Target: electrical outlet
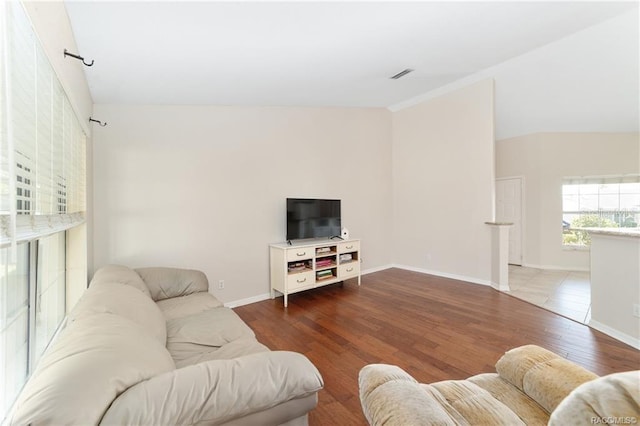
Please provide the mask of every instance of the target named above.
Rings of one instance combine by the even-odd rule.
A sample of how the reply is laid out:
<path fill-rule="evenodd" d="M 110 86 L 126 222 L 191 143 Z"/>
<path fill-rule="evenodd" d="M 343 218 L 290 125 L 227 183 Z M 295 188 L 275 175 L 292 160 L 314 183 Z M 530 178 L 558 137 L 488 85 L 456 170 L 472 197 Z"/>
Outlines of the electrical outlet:
<path fill-rule="evenodd" d="M 224 280 L 219 280 L 218 286 L 218 290 L 219 289 L 221 290 L 225 288 L 225 284 Z"/>
<path fill-rule="evenodd" d="M 633 304 L 633 315 L 640 318 L 640 304 Z"/>

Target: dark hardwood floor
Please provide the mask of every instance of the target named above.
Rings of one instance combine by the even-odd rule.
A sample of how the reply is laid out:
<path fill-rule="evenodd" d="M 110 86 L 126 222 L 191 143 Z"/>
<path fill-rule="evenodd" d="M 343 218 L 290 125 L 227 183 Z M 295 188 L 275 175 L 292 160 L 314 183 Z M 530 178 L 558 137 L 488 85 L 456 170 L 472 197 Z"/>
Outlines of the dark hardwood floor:
<path fill-rule="evenodd" d="M 507 349 L 527 344 L 536 344 L 551 350 L 600 375 L 621 371 L 640 369 L 640 352 L 598 331 L 488 287 L 399 269 L 390 269 L 363 276 L 361 287 L 353 280 L 289 296 L 289 307 L 284 309 L 282 297 L 236 308 L 235 312 L 254 330 L 259 341 L 274 350 L 290 350 L 305 354 L 317 367 L 323 376 L 326 385 L 319 395 L 319 405 L 309 415 L 311 425 L 353 425 L 366 424 L 359 402 L 357 378 L 360 369 L 368 363 L 384 363 L 398 365 L 423 383 L 449 379 L 462 379 L 475 374 L 494 371 L 494 364 Z"/>

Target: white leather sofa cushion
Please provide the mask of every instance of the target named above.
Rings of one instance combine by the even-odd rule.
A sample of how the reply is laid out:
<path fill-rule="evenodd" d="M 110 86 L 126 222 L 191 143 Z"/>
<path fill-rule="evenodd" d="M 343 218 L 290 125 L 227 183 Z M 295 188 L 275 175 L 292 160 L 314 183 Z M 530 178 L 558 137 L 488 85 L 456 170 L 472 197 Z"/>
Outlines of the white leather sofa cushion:
<path fill-rule="evenodd" d="M 194 293 L 208 291 L 208 281 L 206 276 L 203 272 L 196 270 L 181 269 L 162 267 L 150 267 L 148 268 L 140 268 L 135 270 L 144 281 L 148 288 L 154 301 L 164 300 L 170 298 L 188 295 Z"/>
<path fill-rule="evenodd" d="M 46 352 L 19 397 L 10 424 L 21 425 L 34 424 L 98 424 L 114 399 L 132 385 L 160 374 L 174 370 L 175 364 L 165 347 L 133 321 L 118 315 L 107 313 L 98 313 L 80 318 L 69 324 Z"/>
<path fill-rule="evenodd" d="M 173 425 L 220 424 L 232 419 L 267 409 L 288 401 L 305 398 L 320 390 L 323 384 L 320 374 L 307 358 L 296 352 L 276 351 L 249 355 L 231 360 L 212 361 L 194 365 L 169 372 L 140 383 L 132 387 L 115 400 L 103 418 L 103 425 Z"/>
<path fill-rule="evenodd" d="M 167 322 L 167 348 L 178 366 L 185 365 L 185 360 L 192 358 L 194 362 L 198 359 L 203 359 L 201 354 L 213 352 L 228 344 L 239 339 L 253 340 L 261 348 L 265 348 L 256 341 L 254 332 L 242 321 L 238 315 L 229 308 L 220 307 L 200 312 L 196 314 L 174 319 Z"/>
<path fill-rule="evenodd" d="M 117 283 L 92 285 L 83 295 L 69 315 L 68 321 L 73 321 L 97 313 L 112 313 L 132 320 L 157 339 L 160 344 L 166 346 L 166 322 L 162 313 L 156 304 L 150 297 L 133 286 Z"/>
<path fill-rule="evenodd" d="M 250 354 L 271 351 L 268 347 L 260 343 L 254 338 L 245 338 L 237 339 L 220 347 L 204 347 L 199 351 L 195 351 L 190 355 L 185 356 L 178 359 L 174 358 L 177 368 L 180 368 L 198 363 L 215 360 L 231 359 Z"/>
<path fill-rule="evenodd" d="M 189 295 L 161 300 L 157 302 L 157 306 L 159 307 L 167 321 L 199 313 L 211 309 L 224 306 L 221 302 L 208 292 L 197 292 Z"/>
<path fill-rule="evenodd" d="M 125 266 L 117 265 L 107 265 L 96 271 L 90 284 L 91 286 L 95 286 L 103 284 L 122 283 L 134 287 L 138 289 L 151 298 L 151 294 L 148 287 L 139 275 L 133 270 Z"/>

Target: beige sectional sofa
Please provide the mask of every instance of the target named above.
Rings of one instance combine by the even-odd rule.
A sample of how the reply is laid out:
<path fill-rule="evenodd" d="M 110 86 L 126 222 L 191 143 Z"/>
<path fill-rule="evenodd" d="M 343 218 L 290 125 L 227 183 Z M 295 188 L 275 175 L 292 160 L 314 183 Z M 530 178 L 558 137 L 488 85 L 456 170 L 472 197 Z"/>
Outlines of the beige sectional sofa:
<path fill-rule="evenodd" d="M 370 364 L 361 369 L 359 377 L 360 397 L 364 414 L 371 425 L 401 426 L 452 425 L 550 425 L 555 426 L 601 424 L 634 424 L 640 421 L 640 371 L 632 371 L 600 377 L 545 349 L 534 345 L 527 345 L 508 351 L 496 364 L 496 373 L 479 374 L 464 380 L 450 380 L 428 384 L 421 384 L 399 367 L 385 364 Z"/>
<path fill-rule="evenodd" d="M 45 353 L 14 406 L 10 425 L 43 424 L 182 425 L 248 425 L 307 424 L 307 413 L 317 405 L 317 393 L 323 386 L 322 378 L 315 366 L 301 354 L 283 351 L 271 351 L 257 341 L 253 332 L 239 317 L 208 292 L 207 277 L 200 271 L 168 268 L 147 268 L 134 270 L 121 266 L 108 266 L 97 271 L 88 289 L 67 318 L 66 325 Z"/>

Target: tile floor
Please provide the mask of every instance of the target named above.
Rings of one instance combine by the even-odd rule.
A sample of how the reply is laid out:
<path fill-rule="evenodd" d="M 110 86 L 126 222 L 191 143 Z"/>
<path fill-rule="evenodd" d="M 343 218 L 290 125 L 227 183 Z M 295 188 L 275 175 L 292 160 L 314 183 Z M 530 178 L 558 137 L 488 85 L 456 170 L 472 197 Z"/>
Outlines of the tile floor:
<path fill-rule="evenodd" d="M 579 272 L 546 270 L 509 265 L 509 282 L 510 290 L 506 293 L 579 322 L 587 324 L 590 319 L 591 294 L 590 289 L 590 272 Z"/>

